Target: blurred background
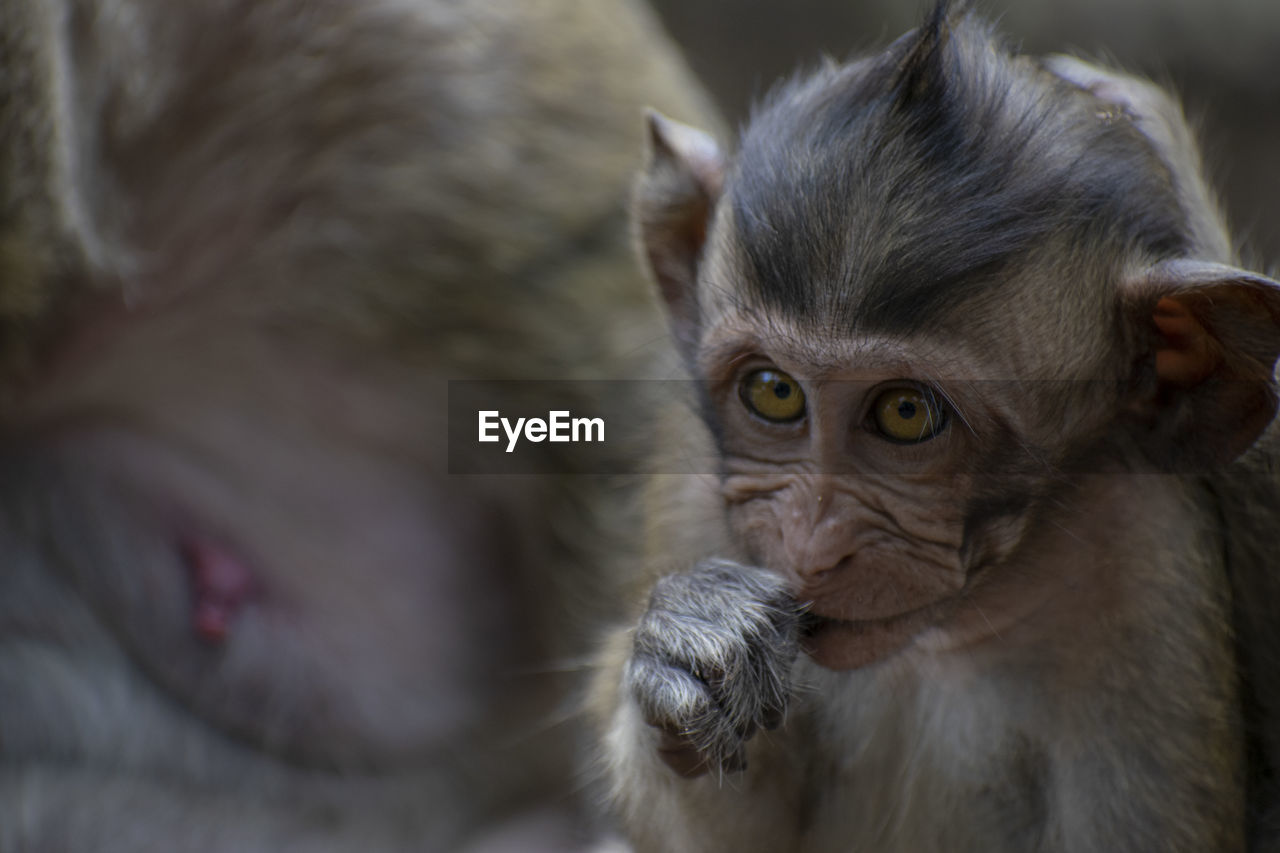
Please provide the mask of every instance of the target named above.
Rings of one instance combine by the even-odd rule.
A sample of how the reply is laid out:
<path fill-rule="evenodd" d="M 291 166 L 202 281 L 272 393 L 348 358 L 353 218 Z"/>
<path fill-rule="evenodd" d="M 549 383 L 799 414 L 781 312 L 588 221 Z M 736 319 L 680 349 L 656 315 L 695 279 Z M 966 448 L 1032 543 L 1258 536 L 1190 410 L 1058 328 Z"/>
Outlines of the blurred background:
<path fill-rule="evenodd" d="M 1280 0 L 979 0 L 975 7 L 998 22 L 1013 43 L 1029 53 L 1068 52 L 1146 75 L 1181 94 L 1188 116 L 1199 129 L 1209 172 L 1222 197 L 1247 265 L 1275 273 L 1280 260 Z M 824 53 L 838 59 L 882 46 L 917 24 L 930 3 L 913 0 L 652 0 L 672 36 L 681 44 L 692 67 L 715 96 L 734 126 L 746 117 L 750 103 L 780 77 L 803 65 L 811 65 Z"/>

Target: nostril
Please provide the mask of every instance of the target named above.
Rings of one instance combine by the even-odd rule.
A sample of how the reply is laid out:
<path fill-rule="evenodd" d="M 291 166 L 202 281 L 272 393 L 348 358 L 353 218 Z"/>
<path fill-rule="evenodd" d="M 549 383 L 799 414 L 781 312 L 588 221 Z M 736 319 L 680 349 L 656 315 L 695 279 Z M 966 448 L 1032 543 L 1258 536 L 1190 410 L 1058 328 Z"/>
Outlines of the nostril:
<path fill-rule="evenodd" d="M 798 575 L 808 583 L 821 583 L 829 580 L 840 572 L 852 559 L 852 555 L 846 555 L 833 563 L 826 561 L 819 562 L 811 561 L 800 564 L 805 567 L 798 570 Z"/>
<path fill-rule="evenodd" d="M 833 566 L 828 568 L 816 568 L 801 572 L 802 576 L 815 581 L 822 581 L 829 577 L 835 571 Z"/>
<path fill-rule="evenodd" d="M 818 561 L 814 560 L 801 562 L 801 566 L 807 566 L 799 570 L 800 579 L 804 579 L 806 584 L 815 584 L 826 583 L 837 575 L 842 573 L 855 557 L 851 555 L 844 555 L 834 562 L 827 560 Z"/>

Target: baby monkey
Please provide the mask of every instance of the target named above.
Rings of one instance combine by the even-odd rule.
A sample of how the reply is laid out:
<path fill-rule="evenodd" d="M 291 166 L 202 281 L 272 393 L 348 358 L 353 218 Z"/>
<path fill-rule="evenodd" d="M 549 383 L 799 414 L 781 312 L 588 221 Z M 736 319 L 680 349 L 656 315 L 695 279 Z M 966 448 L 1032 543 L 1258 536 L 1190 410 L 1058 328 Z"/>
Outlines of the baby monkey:
<path fill-rule="evenodd" d="M 706 134 L 652 114 L 649 164 L 636 185 L 635 214 L 641 246 L 700 400 L 669 417 L 674 457 L 689 458 L 688 435 L 698 434 L 716 465 L 703 476 L 656 477 L 646 596 L 635 625 L 615 636 L 596 690 L 605 768 L 619 820 L 638 851 L 1218 851 L 1272 848 L 1277 705 L 1274 532 L 1280 520 L 1274 368 L 1280 348 L 1280 284 L 1239 267 L 1179 106 L 1155 85 L 1073 59 L 1018 56 L 972 13 L 945 5 L 882 53 L 785 82 L 760 104 L 730 157 Z"/>

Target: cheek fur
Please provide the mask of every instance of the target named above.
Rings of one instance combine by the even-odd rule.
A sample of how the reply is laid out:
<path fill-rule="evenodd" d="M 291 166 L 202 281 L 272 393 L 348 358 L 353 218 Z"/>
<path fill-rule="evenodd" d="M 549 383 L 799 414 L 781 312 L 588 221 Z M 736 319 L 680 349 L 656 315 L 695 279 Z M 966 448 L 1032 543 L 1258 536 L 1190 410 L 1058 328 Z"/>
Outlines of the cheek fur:
<path fill-rule="evenodd" d="M 729 521 L 737 539 L 743 546 L 748 560 L 760 566 L 786 574 L 783 543 L 783 532 L 786 527 L 804 523 L 799 517 L 794 502 L 779 499 L 779 492 L 769 496 L 731 507 L 729 511 Z"/>

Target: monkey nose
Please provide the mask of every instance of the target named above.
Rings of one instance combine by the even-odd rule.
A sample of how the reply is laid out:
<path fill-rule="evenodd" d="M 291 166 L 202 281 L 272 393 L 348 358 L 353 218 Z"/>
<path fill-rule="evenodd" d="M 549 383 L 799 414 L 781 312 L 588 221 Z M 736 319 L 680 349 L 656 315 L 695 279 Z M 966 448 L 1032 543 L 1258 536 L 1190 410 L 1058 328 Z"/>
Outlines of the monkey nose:
<path fill-rule="evenodd" d="M 851 559 L 853 555 L 843 554 L 835 558 L 816 558 L 810 555 L 803 555 L 793 563 L 795 575 L 804 587 L 818 586 L 828 582 L 838 575 Z"/>

